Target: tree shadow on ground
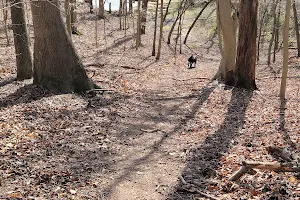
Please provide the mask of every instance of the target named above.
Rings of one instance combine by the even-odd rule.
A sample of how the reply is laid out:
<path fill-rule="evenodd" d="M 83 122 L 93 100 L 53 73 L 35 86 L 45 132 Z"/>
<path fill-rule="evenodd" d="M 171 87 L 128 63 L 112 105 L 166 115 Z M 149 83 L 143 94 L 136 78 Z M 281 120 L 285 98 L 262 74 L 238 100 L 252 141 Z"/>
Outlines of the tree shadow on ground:
<path fill-rule="evenodd" d="M 107 194 L 107 198 L 110 199 L 110 196 L 119 184 L 134 174 L 139 170 L 141 166 L 152 162 L 151 159 L 154 155 L 160 151 L 159 149 L 168 139 L 171 136 L 184 128 L 187 123 L 191 120 L 195 118 L 196 114 L 203 104 L 206 101 L 217 85 L 209 83 L 208 85 L 200 90 L 198 95 L 190 95 L 182 97 L 161 97 L 161 96 L 153 98 L 153 94 L 148 94 L 150 98 L 145 97 L 145 101 L 149 103 L 144 109 L 144 113 L 139 116 L 147 122 L 168 122 L 176 125 L 170 130 L 158 130 L 159 135 L 157 140 L 151 145 L 147 148 L 147 152 L 141 157 L 134 157 L 127 165 L 123 167 L 124 169 L 111 183 L 102 190 L 103 193 Z M 140 137 L 142 133 L 138 133 L 142 128 L 149 129 L 153 129 L 151 125 L 133 123 L 135 124 L 125 124 L 127 128 L 123 133 L 126 137 L 123 138 L 124 141 L 131 137 Z M 184 104 L 183 107 L 190 104 L 191 99 L 195 100 L 188 111 L 181 110 L 181 105 Z M 176 106 L 163 107 L 163 105 L 167 105 L 170 101 L 178 101 Z M 156 110 L 154 113 L 147 113 L 146 108 L 149 105 Z M 160 111 L 164 111 L 164 116 L 159 116 Z M 122 140 L 121 136 L 118 137 Z M 178 118 L 174 118 L 175 115 Z M 143 108 L 141 111 L 143 112 Z"/>
<path fill-rule="evenodd" d="M 25 85 L 25 86 L 18 89 L 17 90 L 17 91 L 5 97 L 0 99 L 0 109 L 24 103 L 28 103 L 41 99 L 45 97 L 51 96 L 54 94 L 47 91 L 41 87 L 36 85 L 31 84 L 29 85 Z"/>
<path fill-rule="evenodd" d="M 2 87 L 9 84 L 14 82 L 15 80 L 16 82 L 16 78 L 14 77 L 10 78 L 4 80 L 0 82 L 0 87 Z"/>
<path fill-rule="evenodd" d="M 287 103 L 286 99 L 281 99 L 280 103 L 279 118 L 279 130 L 281 131 L 283 139 L 287 145 L 289 145 L 292 149 L 296 149 L 296 145 L 291 139 L 288 133 L 288 132 L 285 127 L 285 117 L 286 103 Z"/>
<path fill-rule="evenodd" d="M 223 123 L 221 124 L 219 129 L 215 133 L 208 135 L 202 145 L 196 148 L 191 151 L 191 156 L 188 160 L 187 164 L 181 175 L 186 182 L 194 184 L 200 187 L 206 188 L 211 183 L 211 179 L 218 177 L 217 167 L 221 165 L 220 160 L 221 156 L 225 153 L 228 152 L 231 147 L 232 142 L 239 133 L 239 131 L 243 126 L 245 119 L 245 113 L 252 96 L 252 91 L 247 91 L 239 89 L 234 88 L 232 92 L 231 100 L 230 100 L 226 116 Z M 192 194 L 182 190 L 182 186 L 180 182 L 175 188 L 175 192 L 172 192 L 167 199 L 173 200 L 184 199 L 184 200 L 193 199 L 198 195 L 196 194 Z"/>

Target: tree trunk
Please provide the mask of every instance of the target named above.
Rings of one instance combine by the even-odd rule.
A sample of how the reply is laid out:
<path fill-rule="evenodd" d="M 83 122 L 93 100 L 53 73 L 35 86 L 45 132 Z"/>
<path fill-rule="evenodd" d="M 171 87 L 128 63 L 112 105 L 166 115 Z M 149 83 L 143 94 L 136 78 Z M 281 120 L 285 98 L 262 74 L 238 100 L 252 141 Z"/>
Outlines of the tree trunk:
<path fill-rule="evenodd" d="M 182 6 L 185 1 L 186 0 L 182 0 L 180 3 L 177 14 L 177 16 L 172 26 L 168 35 L 167 45 L 168 44 L 170 44 L 171 37 L 174 29 L 178 20 L 180 17 L 180 15 L 184 12 L 180 12 L 182 11 Z"/>
<path fill-rule="evenodd" d="M 32 7 L 31 5 L 33 20 L 35 41 L 34 44 L 34 84 L 41 85 L 47 89 L 54 90 L 65 93 L 72 92 L 80 92 L 92 89 L 94 85 L 85 72 L 83 65 L 74 48 L 68 36 L 60 14 L 58 0 L 48 1 L 39 0 L 37 1 L 32 1 Z"/>
<path fill-rule="evenodd" d="M 136 43 L 136 49 L 138 49 L 138 48 L 141 44 L 141 18 L 140 14 L 141 0 L 138 0 L 138 4 L 137 13 L 138 13 L 137 20 L 137 28 Z"/>
<path fill-rule="evenodd" d="M 129 0 L 129 12 L 131 15 L 133 8 L 133 0 Z"/>
<path fill-rule="evenodd" d="M 8 34 L 8 28 L 7 23 L 8 25 L 7 21 L 8 17 L 8 13 L 7 8 L 4 7 L 8 7 L 8 0 L 3 0 L 3 10 L 2 8 L 3 14 L 4 28 L 7 44 L 5 45 L 10 46 L 10 42 Z"/>
<path fill-rule="evenodd" d="M 163 34 L 163 0 L 161 0 L 160 11 L 160 20 L 161 18 L 160 23 L 160 32 L 159 37 L 158 50 L 156 58 L 156 60 L 159 60 L 160 59 L 161 51 L 162 40 Z"/>
<path fill-rule="evenodd" d="M 122 9 L 123 5 L 121 4 L 123 4 L 123 0 L 120 0 L 119 3 L 120 4 L 119 7 L 120 5 L 119 10 L 119 24 L 120 26 L 119 27 L 121 31 L 122 29 Z"/>
<path fill-rule="evenodd" d="M 164 22 L 166 19 L 166 17 L 168 13 L 169 7 L 171 3 L 171 0 L 169 0 L 166 10 L 163 20 Z"/>
<path fill-rule="evenodd" d="M 221 61 L 221 77 L 225 79 L 225 84 L 230 85 L 234 85 L 235 80 L 234 79 L 235 70 L 236 52 L 236 39 L 235 35 L 236 35 L 234 26 L 234 22 L 231 15 L 231 1 L 229 0 L 219 0 L 218 3 L 218 10 L 219 14 L 220 26 L 223 38 L 223 52 L 224 52 L 223 56 L 224 56 Z"/>
<path fill-rule="evenodd" d="M 274 42 L 273 55 L 273 64 L 276 60 L 276 53 L 278 49 L 279 43 L 279 32 L 280 24 L 281 8 L 279 3 L 279 6 L 278 11 L 276 19 L 275 32 Z"/>
<path fill-rule="evenodd" d="M 70 0 L 71 5 L 70 9 L 71 21 L 71 29 L 73 34 L 78 34 L 77 25 L 76 27 L 77 20 L 76 5 L 76 0 Z"/>
<path fill-rule="evenodd" d="M 148 0 L 142 0 L 142 9 L 141 24 L 141 34 L 145 34 L 146 23 L 147 17 L 147 16 Z"/>
<path fill-rule="evenodd" d="M 291 4 L 291 0 L 287 0 L 286 3 L 286 9 L 284 26 L 283 41 L 283 50 L 284 48 L 283 55 L 283 67 L 281 84 L 280 91 L 280 98 L 285 99 L 286 87 L 287 78 L 288 70 L 289 50 L 288 52 L 289 31 L 289 26 L 290 14 Z"/>
<path fill-rule="evenodd" d="M 256 54 L 256 49 L 257 27 L 257 20 L 258 4 L 258 0 L 248 1 L 250 0 L 241 0 L 240 13 L 240 26 L 238 39 L 237 56 L 237 60 L 236 64 L 237 68 L 237 79 L 236 86 L 241 88 L 252 89 L 252 90 L 257 89 L 255 82 L 255 76 Z"/>
<path fill-rule="evenodd" d="M 293 5 L 294 21 L 295 25 L 295 29 L 297 41 L 298 57 L 300 57 L 300 37 L 299 32 L 298 19 L 297 15 L 296 2 L 294 1 Z"/>
<path fill-rule="evenodd" d="M 71 19 L 70 4 L 70 0 L 65 0 L 65 4 L 64 4 L 66 15 L 66 26 L 67 32 L 69 35 L 71 39 L 72 34 L 71 36 L 72 32 L 71 25 Z"/>
<path fill-rule="evenodd" d="M 257 61 L 261 60 L 260 59 L 260 46 L 261 42 L 262 34 L 264 27 L 265 18 L 268 11 L 267 6 L 268 5 L 265 5 L 266 1 L 267 0 L 265 0 L 263 4 L 265 6 L 264 8 L 261 6 L 260 18 L 259 29 L 258 37 L 257 48 Z"/>
<path fill-rule="evenodd" d="M 104 17 L 104 1 L 103 0 L 99 0 L 99 13 L 98 14 L 99 18 L 103 19 Z"/>
<path fill-rule="evenodd" d="M 271 37 L 268 50 L 268 58 L 267 62 L 268 66 L 270 65 L 271 61 L 271 54 L 272 46 L 274 41 L 276 28 L 276 8 L 279 0 L 276 1 L 276 4 L 275 1 L 276 0 L 273 0 L 272 10 L 271 13 L 273 17 L 274 21 L 273 22 L 273 29 L 271 35 L 272 33 Z"/>
<path fill-rule="evenodd" d="M 213 2 L 213 0 L 209 0 L 211 1 L 206 2 L 201 10 L 195 19 L 192 24 L 189 28 L 187 33 L 186 34 L 185 38 L 183 42 L 183 44 L 186 44 L 186 42 L 190 32 L 196 23 L 197 21 L 200 17 L 208 5 L 212 2 Z"/>
<path fill-rule="evenodd" d="M 156 42 L 157 27 L 157 18 L 158 10 L 159 0 L 156 1 L 155 17 L 154 34 L 153 42 L 152 51 L 152 56 L 155 56 Z"/>
<path fill-rule="evenodd" d="M 25 17 L 24 2 L 21 0 L 14 0 L 12 1 L 11 2 L 11 17 L 13 28 L 14 41 L 16 57 L 17 69 L 17 78 L 18 80 L 29 79 L 32 77 L 33 71 L 32 73 L 32 68 L 33 64 L 32 63 L 31 53 L 29 47 L 28 40 L 27 27 Z"/>

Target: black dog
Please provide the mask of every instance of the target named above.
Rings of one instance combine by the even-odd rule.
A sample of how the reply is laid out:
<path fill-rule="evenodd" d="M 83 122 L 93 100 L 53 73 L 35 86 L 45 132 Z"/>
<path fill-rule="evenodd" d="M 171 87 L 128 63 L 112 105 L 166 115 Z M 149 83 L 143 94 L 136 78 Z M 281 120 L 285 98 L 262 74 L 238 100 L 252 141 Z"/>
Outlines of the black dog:
<path fill-rule="evenodd" d="M 189 57 L 188 62 L 188 67 L 191 68 L 195 68 L 196 67 L 196 63 L 197 59 L 196 57 L 192 55 L 193 56 Z"/>

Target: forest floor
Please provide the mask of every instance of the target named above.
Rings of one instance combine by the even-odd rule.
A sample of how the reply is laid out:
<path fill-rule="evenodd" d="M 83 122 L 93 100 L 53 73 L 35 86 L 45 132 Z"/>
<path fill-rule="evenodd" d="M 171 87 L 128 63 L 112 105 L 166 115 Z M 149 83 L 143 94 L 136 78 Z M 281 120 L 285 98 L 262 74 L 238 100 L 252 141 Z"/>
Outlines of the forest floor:
<path fill-rule="evenodd" d="M 32 84 L 32 80 L 16 81 L 14 48 L 5 46 L 5 38 L 1 37 L 0 58 L 0 199 L 96 199 L 127 200 L 181 200 L 210 199 L 200 194 L 202 192 L 215 198 L 244 200 L 251 199 L 300 199 L 300 174 L 257 170 L 257 174 L 247 174 L 234 183 L 227 179 L 237 170 L 243 160 L 260 161 L 277 161 L 267 151 L 269 146 L 285 148 L 299 161 L 300 121 L 300 59 L 296 59 L 292 50 L 290 57 L 289 74 L 285 101 L 280 101 L 279 94 L 282 60 L 279 54 L 275 63 L 268 67 L 263 56 L 257 66 L 256 81 L 259 90 L 251 91 L 229 87 L 212 80 L 218 69 L 220 58 L 217 44 L 210 46 L 196 30 L 191 36 L 188 43 L 192 46 L 183 46 L 182 53 L 174 55 L 174 39 L 170 46 L 163 42 L 161 59 L 157 62 L 151 54 L 152 49 L 153 27 L 147 25 L 146 34 L 142 36 L 143 46 L 136 50 L 131 20 L 129 29 L 120 31 L 118 17 L 108 16 L 105 25 L 105 38 L 103 20 L 97 21 L 86 9 L 78 15 L 78 29 L 82 32 L 81 36 L 73 35 L 73 42 L 87 69 L 89 76 L 99 85 L 109 91 L 102 93 L 98 91 L 80 95 L 76 94 L 57 94 Z M 197 68 L 187 69 L 187 58 L 192 54 L 198 54 Z M 96 22 L 98 27 L 98 45 L 95 41 L 95 26 Z"/>

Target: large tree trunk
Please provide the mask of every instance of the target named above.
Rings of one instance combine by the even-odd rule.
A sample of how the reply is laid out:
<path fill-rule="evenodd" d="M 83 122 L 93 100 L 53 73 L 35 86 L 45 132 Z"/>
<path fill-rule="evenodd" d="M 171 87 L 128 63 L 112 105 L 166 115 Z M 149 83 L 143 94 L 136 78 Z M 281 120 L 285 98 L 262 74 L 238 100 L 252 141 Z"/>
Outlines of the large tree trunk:
<path fill-rule="evenodd" d="M 160 11 L 160 32 L 159 36 L 158 51 L 156 56 L 156 60 L 159 60 L 160 59 L 161 51 L 162 40 L 163 34 L 163 0 L 161 0 Z"/>
<path fill-rule="evenodd" d="M 240 13 L 240 26 L 238 39 L 237 56 L 236 67 L 237 65 L 237 79 L 236 86 L 248 89 L 257 89 L 255 82 L 255 76 L 256 54 L 256 49 L 257 27 L 257 18 L 258 4 L 258 0 L 248 1 L 250 0 L 241 0 Z"/>
<path fill-rule="evenodd" d="M 285 98 L 286 88 L 287 77 L 288 71 L 288 67 L 289 53 L 288 49 L 289 33 L 289 26 L 290 14 L 291 4 L 291 0 L 287 0 L 286 3 L 286 9 L 284 26 L 283 41 L 283 50 L 284 48 L 283 55 L 283 67 L 281 84 L 280 91 L 280 96 L 283 100 Z"/>
<path fill-rule="evenodd" d="M 48 1 L 39 0 L 32 2 L 32 11 L 34 30 L 35 41 L 34 44 L 34 84 L 41 85 L 51 90 L 54 90 L 65 93 L 72 92 L 80 92 L 92 89 L 94 86 L 92 82 L 88 77 L 84 69 L 83 65 L 74 48 L 68 36 L 60 14 L 58 0 Z"/>
<path fill-rule="evenodd" d="M 296 2 L 294 1 L 293 5 L 294 21 L 295 25 L 295 29 L 297 41 L 298 57 L 300 57 L 300 41 L 299 30 L 298 19 L 297 15 Z"/>
<path fill-rule="evenodd" d="M 24 4 L 23 0 L 15 0 L 11 2 L 11 18 L 13 26 L 14 41 L 15 47 L 16 58 L 17 68 L 17 78 L 18 80 L 29 79 L 31 78 L 33 73 L 32 70 L 32 66 L 33 66 L 32 62 L 31 53 L 29 48 L 27 30 L 26 22 L 25 17 Z"/>
<path fill-rule="evenodd" d="M 142 0 L 142 9 L 141 24 L 141 34 L 145 34 L 146 24 L 147 16 L 148 0 Z"/>
<path fill-rule="evenodd" d="M 234 85 L 235 62 L 236 60 L 236 35 L 235 31 L 234 22 L 231 15 L 231 1 L 229 0 L 219 0 L 218 3 L 219 21 L 223 39 L 223 56 L 221 62 L 221 77 L 225 82 L 226 84 L 230 85 Z"/>

